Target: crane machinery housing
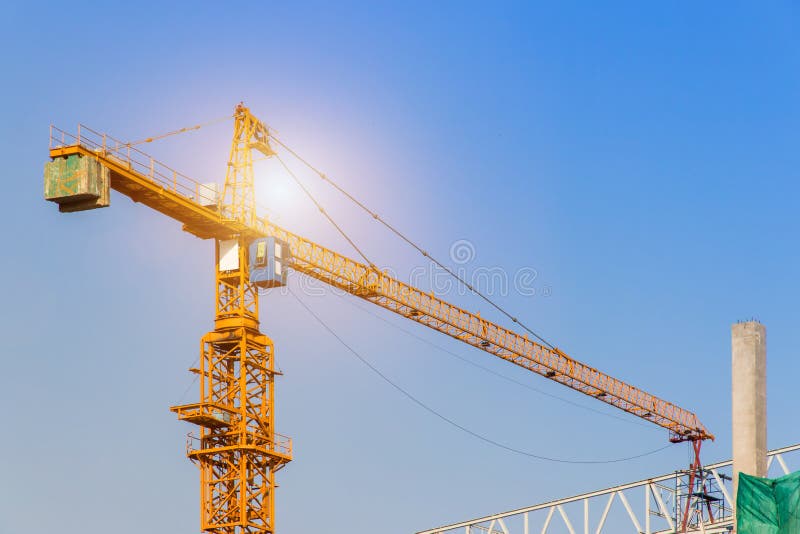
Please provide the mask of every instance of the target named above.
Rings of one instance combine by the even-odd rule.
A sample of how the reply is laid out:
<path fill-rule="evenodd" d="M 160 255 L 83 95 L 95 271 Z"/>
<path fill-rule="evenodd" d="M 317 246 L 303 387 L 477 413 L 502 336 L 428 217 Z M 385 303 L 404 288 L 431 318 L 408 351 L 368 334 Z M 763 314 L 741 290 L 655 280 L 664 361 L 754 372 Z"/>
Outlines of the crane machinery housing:
<path fill-rule="evenodd" d="M 81 125 L 73 135 L 51 125 L 49 155 L 51 159 L 45 166 L 45 198 L 58 203 L 61 212 L 85 211 L 109 205 L 109 188 L 182 223 L 184 231 L 215 242 L 215 304 L 214 329 L 201 338 L 199 366 L 189 370 L 199 377 L 199 402 L 171 407 L 179 419 L 197 425 L 199 434 L 190 436 L 186 454 L 200 469 L 200 528 L 214 534 L 270 534 L 275 532 L 275 473 L 292 460 L 292 440 L 275 432 L 274 383 L 277 374 L 273 341 L 259 330 L 259 289 L 285 285 L 288 270 L 306 275 L 475 347 L 668 430 L 671 442 L 692 442 L 695 455 L 694 466 L 699 468 L 700 444 L 713 436 L 693 413 L 572 358 L 559 349 L 517 333 L 386 274 L 372 264 L 359 262 L 282 228 L 257 213 L 254 190 L 253 150 L 268 158 L 276 156 L 273 132 L 241 103 L 234 111 L 234 132 L 223 190 L 219 196 L 215 185 L 199 183 L 137 149 L 133 143 L 125 143 Z"/>

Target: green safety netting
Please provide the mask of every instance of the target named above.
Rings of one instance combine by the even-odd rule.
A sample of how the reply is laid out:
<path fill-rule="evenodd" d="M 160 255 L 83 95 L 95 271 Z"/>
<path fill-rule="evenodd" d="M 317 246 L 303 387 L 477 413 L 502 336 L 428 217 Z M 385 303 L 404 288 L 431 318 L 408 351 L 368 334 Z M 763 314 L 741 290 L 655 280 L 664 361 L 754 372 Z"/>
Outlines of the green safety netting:
<path fill-rule="evenodd" d="M 736 504 L 737 534 L 800 534 L 800 471 L 775 479 L 762 478 L 741 473 L 739 474 Z"/>

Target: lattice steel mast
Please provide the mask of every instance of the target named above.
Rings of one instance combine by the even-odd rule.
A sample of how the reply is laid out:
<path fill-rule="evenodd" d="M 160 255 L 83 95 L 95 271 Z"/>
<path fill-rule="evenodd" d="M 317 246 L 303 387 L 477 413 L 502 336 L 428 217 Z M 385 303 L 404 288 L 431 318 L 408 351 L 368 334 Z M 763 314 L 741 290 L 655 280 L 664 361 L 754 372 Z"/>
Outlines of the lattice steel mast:
<path fill-rule="evenodd" d="M 200 375 L 200 403 L 172 407 L 181 419 L 200 426 L 200 436 L 189 441 L 187 456 L 199 464 L 201 481 L 201 528 L 206 531 L 221 534 L 274 532 L 274 473 L 291 460 L 291 443 L 274 432 L 274 347 L 272 341 L 259 331 L 259 290 L 250 280 L 247 235 L 239 234 L 226 239 L 216 238 L 216 302 L 215 329 L 204 336 L 201 343 L 200 368 L 192 370 Z M 269 156 L 274 154 L 268 143 L 267 129 L 241 104 L 236 108 L 233 140 L 220 209 L 223 217 L 250 227 L 254 226 L 256 218 L 251 148 Z"/>

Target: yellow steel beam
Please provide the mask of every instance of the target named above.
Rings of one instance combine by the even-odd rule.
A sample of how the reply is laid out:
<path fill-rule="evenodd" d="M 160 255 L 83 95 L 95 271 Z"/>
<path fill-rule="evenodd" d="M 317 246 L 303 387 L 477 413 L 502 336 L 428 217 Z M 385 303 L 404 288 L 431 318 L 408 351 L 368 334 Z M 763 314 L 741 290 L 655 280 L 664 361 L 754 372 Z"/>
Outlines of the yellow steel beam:
<path fill-rule="evenodd" d="M 185 231 L 204 239 L 212 238 L 229 239 L 235 236 L 252 234 L 251 229 L 244 224 L 230 218 L 226 218 L 217 210 L 202 205 L 193 199 L 190 192 L 180 192 L 177 186 L 165 180 L 141 172 L 130 162 L 116 152 L 99 150 L 80 144 L 50 149 L 50 158 L 63 157 L 78 154 L 96 159 L 110 170 L 110 187 L 132 199 L 183 223 Z M 199 196 L 198 187 L 202 184 L 195 184 L 194 198 Z"/>
<path fill-rule="evenodd" d="M 437 297 L 272 224 L 264 220 L 266 233 L 288 242 L 292 253 L 292 264 L 294 269 L 466 343 L 644 419 L 666 428 L 674 441 L 713 439 L 713 435 L 702 425 L 695 414 L 569 357 L 557 348 L 552 349 L 449 303 Z"/>
<path fill-rule="evenodd" d="M 246 237 L 273 236 L 289 242 L 294 269 L 508 361 L 667 429 L 673 441 L 714 439 L 695 414 L 572 358 L 557 348 L 550 348 L 427 293 L 279 227 L 263 219 L 256 219 L 255 226 L 250 226 L 222 215 L 216 210 L 204 207 L 178 189 L 139 170 L 118 153 L 97 147 L 88 148 L 80 144 L 51 148 L 50 157 L 79 153 L 96 158 L 111 170 L 111 187 L 141 203 L 182 222 L 186 231 L 203 238 L 229 239 L 234 236 Z"/>

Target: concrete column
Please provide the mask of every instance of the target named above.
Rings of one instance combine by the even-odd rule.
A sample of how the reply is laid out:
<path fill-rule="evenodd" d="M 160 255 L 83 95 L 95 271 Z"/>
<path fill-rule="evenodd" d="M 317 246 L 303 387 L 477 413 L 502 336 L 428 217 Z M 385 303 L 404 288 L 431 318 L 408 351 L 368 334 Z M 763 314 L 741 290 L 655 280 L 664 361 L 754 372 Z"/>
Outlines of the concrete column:
<path fill-rule="evenodd" d="M 764 325 L 755 321 L 733 324 L 732 329 L 732 429 L 734 496 L 735 500 L 739 472 L 763 477 L 767 475 L 767 461 L 766 364 L 766 331 Z"/>

